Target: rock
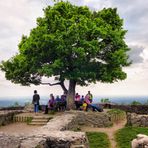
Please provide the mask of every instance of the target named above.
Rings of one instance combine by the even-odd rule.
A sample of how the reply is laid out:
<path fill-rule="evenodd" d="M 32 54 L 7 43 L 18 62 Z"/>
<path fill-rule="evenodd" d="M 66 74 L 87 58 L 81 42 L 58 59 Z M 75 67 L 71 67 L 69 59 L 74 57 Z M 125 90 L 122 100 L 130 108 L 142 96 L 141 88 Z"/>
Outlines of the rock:
<path fill-rule="evenodd" d="M 148 127 L 148 115 L 141 115 L 133 113 L 128 113 L 127 116 L 127 125 L 137 127 Z"/>
<path fill-rule="evenodd" d="M 136 139 L 133 139 L 131 143 L 132 148 L 148 148 L 148 136 L 147 135 L 139 134 L 138 134 Z"/>
<path fill-rule="evenodd" d="M 18 137 L 12 136 L 7 135 L 3 133 L 0 133 L 0 148 L 19 148 L 20 146 L 20 142 L 21 142 Z"/>

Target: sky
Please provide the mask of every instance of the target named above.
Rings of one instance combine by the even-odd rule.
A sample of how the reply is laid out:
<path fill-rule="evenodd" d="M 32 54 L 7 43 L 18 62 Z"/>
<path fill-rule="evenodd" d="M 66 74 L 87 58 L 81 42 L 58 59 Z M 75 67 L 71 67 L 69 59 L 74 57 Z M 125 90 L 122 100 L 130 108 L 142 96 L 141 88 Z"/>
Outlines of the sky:
<path fill-rule="evenodd" d="M 119 16 L 124 19 L 124 29 L 128 30 L 125 38 L 126 44 L 132 49 L 129 53 L 130 58 L 133 62 L 130 66 L 122 69 L 127 73 L 127 79 L 123 81 L 119 81 L 115 83 L 111 84 L 104 84 L 100 83 L 92 84 L 87 87 L 79 87 L 78 85 L 75 91 L 85 95 L 89 89 L 93 95 L 98 96 L 148 96 L 148 28 L 147 30 L 148 22 L 148 1 L 144 0 L 81 0 L 68 0 L 76 5 L 84 5 L 88 6 L 91 10 L 99 10 L 110 7 L 115 8 L 116 6 Z M 47 7 L 52 2 L 49 0 L 1 0 L 0 3 L 0 61 L 9 59 L 18 52 L 18 45 L 21 39 L 22 35 L 29 35 L 30 30 L 36 26 L 36 18 L 43 16 L 43 8 Z M 51 92 L 55 95 L 63 93 L 61 89 L 58 85 L 53 87 L 43 85 L 37 86 L 32 85 L 29 87 L 22 86 L 18 84 L 13 84 L 5 79 L 5 75 L 4 72 L 0 72 L 0 97 L 23 96 L 32 96 L 34 90 L 36 89 L 41 96 L 49 96 Z M 50 82 L 54 82 L 54 78 L 50 78 Z"/>

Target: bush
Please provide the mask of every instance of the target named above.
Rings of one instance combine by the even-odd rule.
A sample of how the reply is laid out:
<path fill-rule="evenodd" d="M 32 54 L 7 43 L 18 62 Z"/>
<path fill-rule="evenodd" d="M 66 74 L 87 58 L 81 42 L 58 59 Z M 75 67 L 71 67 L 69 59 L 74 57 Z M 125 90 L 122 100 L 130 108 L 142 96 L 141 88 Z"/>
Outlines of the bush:
<path fill-rule="evenodd" d="M 143 105 L 141 103 L 137 101 L 134 101 L 130 104 L 133 105 Z"/>
<path fill-rule="evenodd" d="M 97 132 L 86 132 L 87 138 L 88 136 L 89 143 L 89 147 L 92 148 L 110 148 L 110 143 L 108 137 L 105 133 Z"/>
<path fill-rule="evenodd" d="M 136 135 L 139 134 L 144 134 L 148 135 L 148 128 L 138 127 L 125 127 L 125 128 L 118 130 L 118 131 L 115 136 L 117 143 L 117 148 L 131 148 L 131 141 L 136 138 Z"/>

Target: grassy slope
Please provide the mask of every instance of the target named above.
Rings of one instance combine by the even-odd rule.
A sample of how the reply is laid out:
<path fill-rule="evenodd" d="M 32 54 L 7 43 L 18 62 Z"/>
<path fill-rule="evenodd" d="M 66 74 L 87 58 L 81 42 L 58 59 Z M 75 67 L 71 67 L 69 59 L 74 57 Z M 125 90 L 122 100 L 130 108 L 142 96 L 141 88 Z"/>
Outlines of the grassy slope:
<path fill-rule="evenodd" d="M 126 127 L 124 128 L 119 130 L 116 134 L 116 139 L 118 146 L 118 148 L 131 148 L 131 142 L 135 137 L 136 139 L 136 135 L 139 134 L 139 133 L 148 135 L 148 128 L 140 127 Z"/>
<path fill-rule="evenodd" d="M 86 132 L 89 142 L 89 144 L 90 148 L 110 148 L 110 143 L 108 137 L 105 133 L 97 132 Z"/>

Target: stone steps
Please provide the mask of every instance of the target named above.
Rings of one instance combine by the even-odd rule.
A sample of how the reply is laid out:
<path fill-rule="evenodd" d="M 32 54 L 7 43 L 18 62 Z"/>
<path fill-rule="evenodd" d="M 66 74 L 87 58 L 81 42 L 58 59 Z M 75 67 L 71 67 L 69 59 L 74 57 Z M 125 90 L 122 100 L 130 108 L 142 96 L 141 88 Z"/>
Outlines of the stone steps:
<path fill-rule="evenodd" d="M 46 125 L 49 120 L 53 118 L 52 117 L 46 116 L 34 116 L 30 124 L 29 122 L 29 125 Z"/>

